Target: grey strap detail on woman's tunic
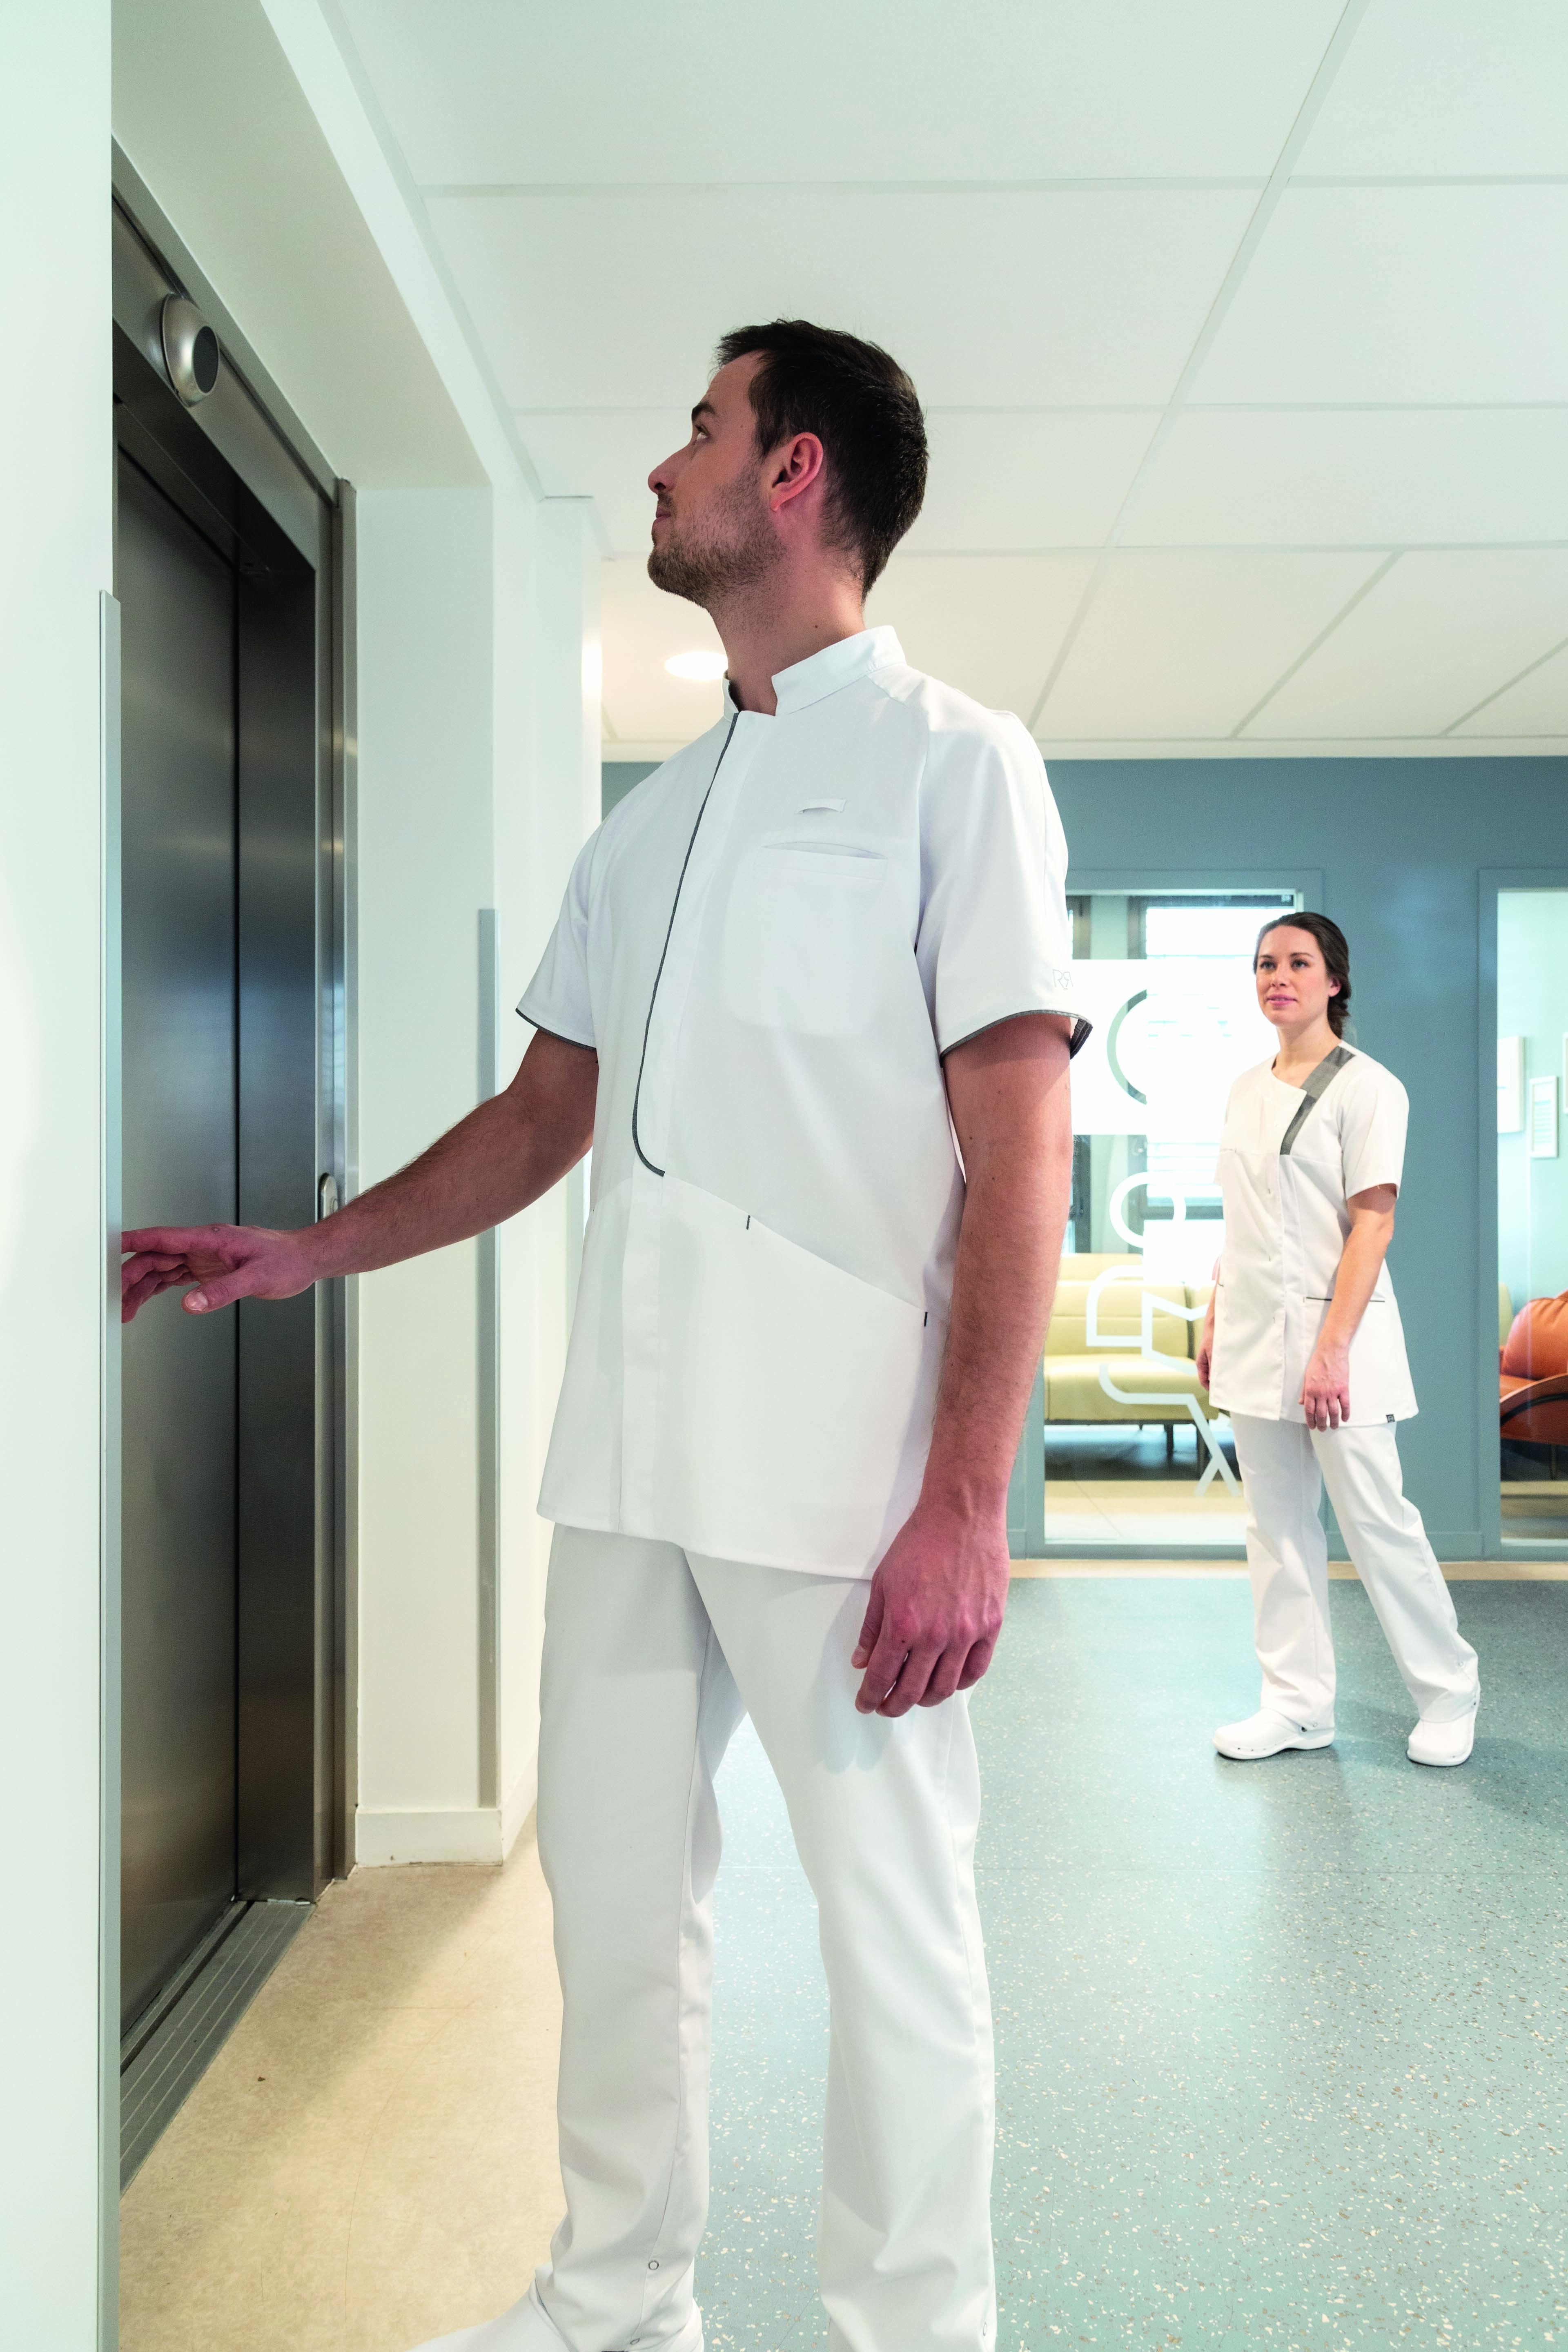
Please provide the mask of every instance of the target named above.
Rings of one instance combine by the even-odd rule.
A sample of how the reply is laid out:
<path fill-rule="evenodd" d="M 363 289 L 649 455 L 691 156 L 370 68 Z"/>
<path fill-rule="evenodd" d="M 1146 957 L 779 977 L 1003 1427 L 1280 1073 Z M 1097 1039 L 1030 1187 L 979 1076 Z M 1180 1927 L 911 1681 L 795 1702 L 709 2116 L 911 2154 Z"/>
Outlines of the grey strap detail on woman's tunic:
<path fill-rule="evenodd" d="M 1342 1045 L 1333 1049 L 1310 1074 L 1301 1089 L 1305 1097 L 1291 1120 L 1279 1145 L 1279 1157 L 1289 1156 L 1299 1134 L 1316 1105 L 1342 1067 L 1354 1058 L 1352 1049 Z"/>

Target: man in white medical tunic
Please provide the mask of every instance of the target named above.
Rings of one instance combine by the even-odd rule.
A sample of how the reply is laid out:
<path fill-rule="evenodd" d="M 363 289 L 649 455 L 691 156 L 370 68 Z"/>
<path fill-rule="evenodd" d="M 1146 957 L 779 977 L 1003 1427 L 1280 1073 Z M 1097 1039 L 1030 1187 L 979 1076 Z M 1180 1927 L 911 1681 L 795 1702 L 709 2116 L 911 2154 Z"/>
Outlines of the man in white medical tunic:
<path fill-rule="evenodd" d="M 499 2318 L 437 2341 L 485 2352 L 699 2352 L 693 2269 L 706 2214 L 711 1887 L 720 1855 L 715 1768 L 748 1712 L 779 1780 L 816 1903 L 832 2015 L 818 2263 L 833 2352 L 988 2352 L 996 2325 L 988 2207 L 993 2128 L 991 2024 L 972 1869 L 980 1792 L 965 1695 L 990 1664 L 1006 1595 L 1006 1483 L 1048 1313 L 1070 1189 L 1070 959 L 1063 837 L 1037 750 L 1022 726 L 911 669 L 891 627 L 866 628 L 861 601 L 921 501 L 926 440 L 910 380 L 875 347 L 795 320 L 728 337 L 686 446 L 654 472 L 653 579 L 712 613 L 729 660 L 721 717 L 618 806 L 577 857 L 555 932 L 519 1008 L 536 1031 L 514 1085 L 392 1181 L 302 1236 L 157 1231 L 129 1236 L 128 1309 L 169 1282 L 195 1283 L 194 1311 L 409 1255 L 511 1214 L 592 1147 L 591 1218 L 541 1508 L 555 1521 L 542 1679 L 539 1845 L 552 1895 L 563 2011 L 559 2108 L 566 2216 L 530 2293 Z"/>

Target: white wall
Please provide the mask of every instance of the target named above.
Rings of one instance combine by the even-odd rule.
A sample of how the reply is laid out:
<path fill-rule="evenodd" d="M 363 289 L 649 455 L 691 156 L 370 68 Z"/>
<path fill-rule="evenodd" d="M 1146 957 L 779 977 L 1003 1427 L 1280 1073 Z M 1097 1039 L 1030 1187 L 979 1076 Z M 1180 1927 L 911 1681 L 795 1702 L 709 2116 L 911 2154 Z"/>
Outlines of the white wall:
<path fill-rule="evenodd" d="M 31 2352 L 87 2352 L 96 2340 L 99 2280 L 100 1570 L 98 1393 L 105 1244 L 100 1171 L 100 593 L 110 587 L 110 26 L 107 0 L 54 0 L 0 16 L 0 277 L 5 317 L 49 354 L 41 372 L 18 345 L 0 376 L 0 443 L 7 453 L 5 530 L 0 551 L 0 1477 L 5 1500 L 0 1558 L 5 1643 L 0 1660 L 0 1782 L 7 1792 L 5 1874 L 11 1915 L 0 1943 L 0 2013 L 7 2021 L 0 2166 L 0 2335 Z"/>
<path fill-rule="evenodd" d="M 479 1084 L 478 910 L 493 902 L 490 495 L 485 490 L 363 491 L 358 499 L 358 1084 L 362 1188 L 393 1173 L 476 1105 Z M 471 1812 L 478 1805 L 478 1300 L 475 1244 L 469 1243 L 360 1279 L 359 1793 L 362 1859 L 405 1858 L 411 1840 L 427 1853 L 431 1838 L 405 1817 Z M 447 1823 L 467 1852 L 476 1825 Z"/>
<path fill-rule="evenodd" d="M 500 1083 L 510 1078 L 531 1034 L 510 1012 L 542 953 L 573 858 L 590 827 L 598 759 L 597 542 L 582 502 L 536 502 L 522 491 L 370 491 L 359 497 L 358 778 L 360 1185 L 391 1173 L 475 1105 L 479 1076 L 478 910 L 497 908 L 500 954 Z M 560 1188 L 501 1233 L 498 1803 L 482 1804 L 479 1780 L 479 1265 L 472 1243 L 360 1280 L 359 1781 L 356 1845 L 359 1863 L 501 1859 L 534 1799 L 539 1645 L 550 1533 L 534 1507 L 566 1341 L 566 1199 Z"/>
<path fill-rule="evenodd" d="M 452 491 L 367 493 L 359 501 L 359 1081 L 362 1186 L 379 1181 L 473 1106 L 478 1075 L 477 910 L 493 904 L 500 919 L 500 1083 L 510 1080 L 531 1034 L 512 1011 L 544 948 L 572 861 L 594 822 L 599 754 L 597 540 L 584 502 Z M 509 1850 L 535 1795 L 538 1662 L 550 1534 L 535 1507 L 565 1346 L 568 1297 L 567 1196 L 563 1187 L 502 1229 L 499 1263 L 500 1297 L 498 1804 L 480 1803 L 477 1257 L 470 1244 L 360 1281 L 360 1764 L 357 1860 L 498 1860 Z"/>
<path fill-rule="evenodd" d="M 498 719 L 496 837 L 502 970 L 503 1072 L 508 1076 L 532 1033 L 511 1013 L 544 950 L 574 857 L 598 821 L 600 745 L 600 544 L 587 501 L 517 502 L 510 540 L 514 560 L 508 571 L 504 505 L 498 537 L 497 674 Z M 501 1497 L 500 1749 L 504 1833 L 509 1843 L 533 1798 L 538 1721 L 538 1663 L 550 1530 L 537 1517 L 536 1499 L 563 1363 L 572 1264 L 566 1221 L 578 1212 L 576 1187 L 567 1185 L 512 1223 L 501 1235 L 503 1456 Z"/>

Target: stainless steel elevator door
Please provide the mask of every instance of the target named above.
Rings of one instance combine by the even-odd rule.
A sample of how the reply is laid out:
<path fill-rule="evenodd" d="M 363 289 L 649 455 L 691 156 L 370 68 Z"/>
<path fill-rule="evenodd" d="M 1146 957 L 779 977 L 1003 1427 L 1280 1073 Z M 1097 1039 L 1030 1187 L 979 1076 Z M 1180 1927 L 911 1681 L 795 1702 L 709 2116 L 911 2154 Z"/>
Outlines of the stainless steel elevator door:
<path fill-rule="evenodd" d="M 123 1188 L 125 1225 L 233 1222 L 237 1217 L 236 579 L 230 567 L 123 455 L 120 459 L 117 585 L 122 614 Z M 151 1304 L 124 1336 L 122 1462 L 122 2019 L 129 2024 L 144 2008 L 236 1894 L 237 1317 L 190 1318 L 171 1292 Z"/>

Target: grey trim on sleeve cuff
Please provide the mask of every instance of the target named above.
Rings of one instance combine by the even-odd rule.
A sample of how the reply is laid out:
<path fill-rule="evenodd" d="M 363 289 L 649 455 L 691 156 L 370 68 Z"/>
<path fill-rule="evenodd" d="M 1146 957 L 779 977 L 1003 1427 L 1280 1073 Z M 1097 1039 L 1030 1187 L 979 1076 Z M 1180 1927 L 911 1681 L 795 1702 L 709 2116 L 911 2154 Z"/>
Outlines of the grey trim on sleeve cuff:
<path fill-rule="evenodd" d="M 515 1008 L 516 1014 L 536 1029 L 584 1049 L 597 1052 L 596 1040 L 592 1037 L 583 1038 L 565 1028 L 553 1019 L 542 1019 L 529 1010 L 526 999 L 520 1002 Z"/>
<path fill-rule="evenodd" d="M 1076 1055 L 1091 1033 L 1092 1025 L 1085 1017 L 1071 1015 L 1070 1008 L 1036 1005 L 1027 1005 L 1000 1015 L 939 1049 L 939 1058 L 943 1061 L 962 1045 L 1010 1021 L 1036 1014 L 1053 1015 L 1073 1019 L 1068 1044 L 1069 1058 Z"/>

